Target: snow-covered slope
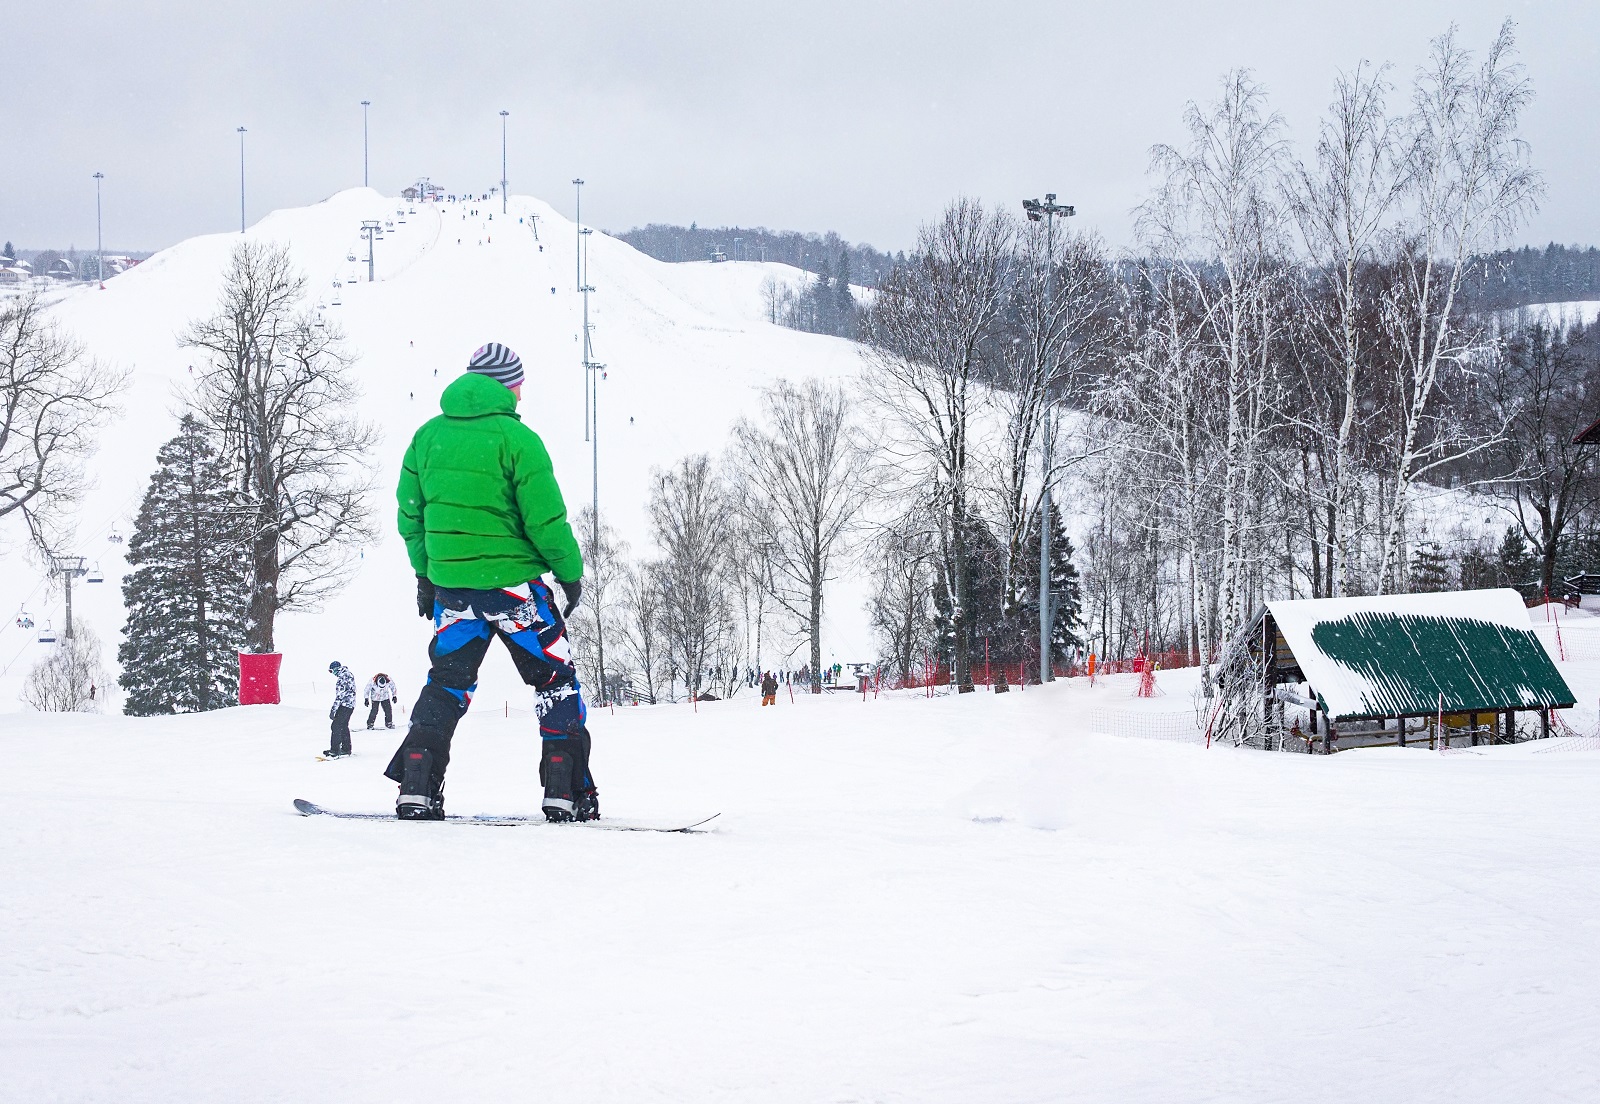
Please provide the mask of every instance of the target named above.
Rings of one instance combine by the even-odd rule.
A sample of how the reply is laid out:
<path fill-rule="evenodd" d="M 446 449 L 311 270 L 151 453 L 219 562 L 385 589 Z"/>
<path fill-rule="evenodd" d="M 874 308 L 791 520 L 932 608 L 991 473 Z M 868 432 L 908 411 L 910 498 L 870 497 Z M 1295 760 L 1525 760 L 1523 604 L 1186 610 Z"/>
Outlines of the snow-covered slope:
<path fill-rule="evenodd" d="M 249 239 L 287 243 L 329 318 L 342 325 L 359 360 L 362 414 L 383 426 L 375 498 L 383 537 L 365 552 L 359 575 L 319 616 L 285 615 L 278 624 L 287 693 L 310 692 L 332 657 L 364 671 L 386 669 L 414 688 L 424 667 L 404 551 L 392 531 L 392 490 L 400 456 L 415 427 L 437 411 L 437 396 L 479 344 L 498 339 L 520 352 L 530 379 L 521 413 L 548 444 L 573 513 L 590 499 L 590 447 L 583 439 L 583 375 L 580 365 L 581 298 L 576 292 L 576 226 L 542 201 L 514 196 L 507 217 L 495 203 L 429 206 L 399 217 L 400 201 L 358 188 L 308 208 L 275 212 L 248 230 Z M 796 270 L 775 263 L 664 264 L 598 232 L 590 235 L 588 264 L 595 357 L 609 367 L 599 397 L 599 478 L 602 512 L 639 551 L 648 544 L 643 510 L 650 471 L 693 451 L 719 451 L 736 416 L 755 413 L 756 388 L 780 377 L 847 376 L 859 370 L 853 343 L 773 326 L 763 319 L 761 284 L 769 277 L 796 280 Z M 133 383 L 90 468 L 97 485 L 84 504 L 76 549 L 101 566 L 105 583 L 77 585 L 75 606 L 113 652 L 120 624 L 121 547 L 106 540 L 114 527 L 126 535 L 161 442 L 173 435 L 194 356 L 177 347 L 176 336 L 194 319 L 215 309 L 221 273 L 242 235 L 222 234 L 184 241 L 105 285 L 67 294 L 54 315 L 108 365 L 133 369 Z M 48 594 L 36 565 L 25 563 L 13 538 L 0 584 L 0 712 L 14 707 L 16 689 L 43 647 L 13 622 L 19 611 L 61 628 L 61 596 Z M 828 644 L 841 660 L 863 658 L 867 646 L 860 587 L 844 584 L 833 597 Z M 396 222 L 376 248 L 378 282 L 366 283 L 365 246 L 357 232 L 362 218 Z M 499 663 L 486 672 L 489 696 L 514 694 Z"/>
<path fill-rule="evenodd" d="M 596 720 L 595 769 L 608 815 L 634 818 L 723 814 L 711 835 L 606 834 L 577 826 L 498 828 L 299 819 L 289 808 L 294 795 L 359 810 L 389 808 L 395 788 L 378 775 L 393 741 L 357 732 L 354 759 L 317 763 L 322 711 L 273 706 L 163 719 L 22 714 L 0 724 L 2 843 L 0 847 L 0 1100 L 81 1104 L 578 1100 L 600 1104 L 814 1104 L 818 1102 L 1170 1104 L 1394 1104 L 1596 1100 L 1600 1086 L 1592 1045 L 1600 874 L 1600 752 L 1572 739 L 1452 754 L 1390 749 L 1310 757 L 1092 736 L 1079 719 L 1090 709 L 1132 700 L 1133 675 L 995 696 L 754 701 L 619 710 Z M 464 721 L 447 799 L 457 813 L 530 810 L 537 798 L 532 720 L 483 710 Z M 1562 665 L 1587 702 L 1600 690 L 1600 663 Z M 1165 673 L 1169 704 L 1182 706 L 1181 673 Z"/>

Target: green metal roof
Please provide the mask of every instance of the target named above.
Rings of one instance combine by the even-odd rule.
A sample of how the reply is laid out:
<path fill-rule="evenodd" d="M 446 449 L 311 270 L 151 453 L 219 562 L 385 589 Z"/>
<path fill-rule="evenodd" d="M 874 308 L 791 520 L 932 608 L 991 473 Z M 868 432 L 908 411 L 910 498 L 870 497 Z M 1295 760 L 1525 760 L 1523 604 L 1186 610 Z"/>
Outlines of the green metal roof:
<path fill-rule="evenodd" d="M 1364 611 L 1310 625 L 1310 641 L 1326 662 L 1308 662 L 1296 652 L 1330 716 L 1334 719 L 1425 714 L 1434 712 L 1459 713 L 1572 706 L 1576 699 L 1533 632 L 1473 617 L 1400 612 Z"/>

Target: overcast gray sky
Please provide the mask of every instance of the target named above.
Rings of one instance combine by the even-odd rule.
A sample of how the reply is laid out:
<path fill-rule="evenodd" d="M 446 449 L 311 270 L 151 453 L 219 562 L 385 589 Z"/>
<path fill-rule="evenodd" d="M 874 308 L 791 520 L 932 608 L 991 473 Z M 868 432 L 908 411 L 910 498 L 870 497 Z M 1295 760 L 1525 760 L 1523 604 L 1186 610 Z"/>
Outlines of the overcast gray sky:
<path fill-rule="evenodd" d="M 499 177 L 500 109 L 509 109 L 509 174 L 514 192 L 535 194 L 571 213 L 573 175 L 585 177 L 585 222 L 615 231 L 651 221 L 829 231 L 892 250 L 910 245 L 917 226 L 958 193 L 1009 203 L 1053 189 L 1116 246 L 1128 242 L 1131 208 L 1145 195 L 1148 147 L 1178 138 L 1183 103 L 1212 95 L 1224 70 L 1252 67 L 1303 146 L 1340 70 L 1362 59 L 1393 62 L 1403 86 L 1434 36 L 1455 19 L 1467 43 L 1480 52 L 1507 15 L 1518 21 L 1520 50 L 1538 92 L 1522 129 L 1549 190 L 1521 240 L 1600 243 L 1595 184 L 1600 160 L 1600 32 L 1596 0 L 1343 0 L 1302 4 L 1288 0 L 950 3 L 583 0 L 577 2 L 277 0 L 267 3 L 0 0 L 0 41 L 8 68 L 0 88 L 0 236 L 26 248 L 94 246 L 94 171 L 104 171 L 107 248 L 150 249 L 238 225 L 238 125 L 247 126 L 247 206 L 251 222 L 275 207 L 302 205 L 361 182 L 361 99 L 371 99 L 371 183 L 391 193 L 425 173 L 451 190 L 487 190 Z"/>

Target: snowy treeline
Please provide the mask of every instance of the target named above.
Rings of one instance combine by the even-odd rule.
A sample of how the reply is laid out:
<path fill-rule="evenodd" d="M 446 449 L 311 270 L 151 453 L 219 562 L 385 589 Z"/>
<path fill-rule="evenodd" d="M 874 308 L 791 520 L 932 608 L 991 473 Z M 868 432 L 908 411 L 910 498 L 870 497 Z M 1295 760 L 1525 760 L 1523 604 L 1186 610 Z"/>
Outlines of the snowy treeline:
<path fill-rule="evenodd" d="M 1077 411 L 1055 447 L 1054 477 L 1070 490 L 1084 537 L 1085 612 L 1095 648 L 1124 655 L 1143 641 L 1212 651 L 1270 594 L 1331 595 L 1406 588 L 1422 527 L 1417 492 L 1492 454 L 1510 428 L 1484 414 L 1485 390 L 1502 380 L 1504 334 L 1467 311 L 1461 292 L 1470 258 L 1492 251 L 1536 201 L 1540 185 L 1517 134 L 1517 116 L 1532 94 L 1506 26 L 1482 59 L 1474 59 L 1450 32 L 1436 40 L 1402 107 L 1389 71 L 1363 65 L 1340 77 L 1313 150 L 1296 157 L 1264 90 L 1244 71 L 1226 76 L 1217 100 L 1187 107 L 1184 140 L 1152 151 L 1153 192 L 1138 209 L 1138 259 L 1112 264 L 1092 237 L 1057 232 L 1057 256 L 1038 224 L 1024 234 L 1010 216 L 961 200 L 923 234 L 914 258 L 886 279 L 862 325 L 876 392 L 899 432 L 897 466 L 926 488 L 933 558 L 954 597 L 956 678 L 969 680 L 975 551 L 985 529 L 1000 537 L 1006 609 L 1019 606 L 1022 536 L 1036 528 L 1043 410 L 1057 403 Z M 1528 397 L 1517 393 L 1501 407 L 1508 414 Z"/>

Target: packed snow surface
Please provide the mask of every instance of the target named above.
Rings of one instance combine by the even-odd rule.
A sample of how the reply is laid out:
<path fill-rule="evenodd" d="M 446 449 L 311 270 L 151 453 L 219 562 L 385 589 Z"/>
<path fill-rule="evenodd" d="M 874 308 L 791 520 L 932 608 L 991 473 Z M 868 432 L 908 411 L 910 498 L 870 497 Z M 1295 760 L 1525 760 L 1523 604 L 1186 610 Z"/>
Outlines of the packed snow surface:
<path fill-rule="evenodd" d="M 997 696 L 804 699 L 763 710 L 753 698 L 595 713 L 594 767 L 608 816 L 669 821 L 720 812 L 715 831 L 691 836 L 611 833 L 571 825 L 498 828 L 296 817 L 292 797 L 355 809 L 388 809 L 395 788 L 379 776 L 397 734 L 357 732 L 354 759 L 318 763 L 327 725 L 321 710 L 267 706 L 167 719 L 17 714 L 0 729 L 5 830 L 0 855 L 0 1101 L 516 1101 L 521 1100 L 772 1102 L 1484 1102 L 1597 1099 L 1594 981 L 1600 974 L 1600 752 L 1573 738 L 1451 755 L 1393 748 L 1311 757 L 1097 736 L 1078 720 L 1088 709 L 1131 704 L 1132 675 Z M 537 798 L 534 720 L 484 705 L 461 725 L 446 796 L 454 813 L 533 811 Z M 1187 709 L 1183 673 L 1167 672 L 1154 708 Z M 1600 664 L 1564 664 L 1592 702 Z"/>

